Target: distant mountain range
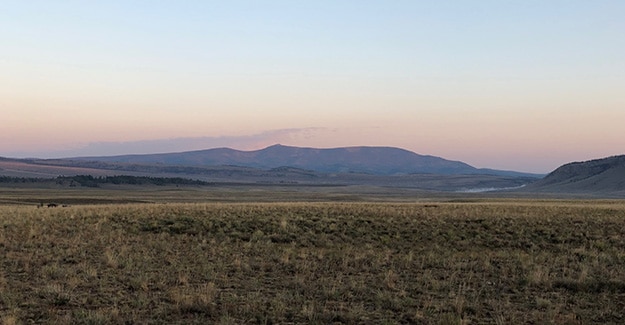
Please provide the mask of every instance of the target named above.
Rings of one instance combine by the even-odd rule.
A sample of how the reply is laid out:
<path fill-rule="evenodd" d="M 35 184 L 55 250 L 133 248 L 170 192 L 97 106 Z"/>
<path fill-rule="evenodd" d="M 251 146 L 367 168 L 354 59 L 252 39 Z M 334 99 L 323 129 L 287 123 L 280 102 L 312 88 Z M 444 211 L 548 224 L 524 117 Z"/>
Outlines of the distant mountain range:
<path fill-rule="evenodd" d="M 290 167 L 324 173 L 362 173 L 376 175 L 439 174 L 446 175 L 478 174 L 521 177 L 542 177 L 542 175 L 489 169 L 479 169 L 462 162 L 448 160 L 438 157 L 426 155 L 420 155 L 407 150 L 391 147 L 348 147 L 327 149 L 307 148 L 287 146 L 277 144 L 260 150 L 250 151 L 243 151 L 226 148 L 222 148 L 174 153 L 151 154 L 70 158 L 77 161 L 93 161 L 113 163 L 142 164 L 155 164 L 185 166 L 231 166 L 248 167 L 267 170 L 282 167 Z"/>
<path fill-rule="evenodd" d="M 391 147 L 350 147 L 323 149 L 274 145 L 260 150 L 244 151 L 222 148 L 174 153 L 146 154 L 94 157 L 82 157 L 58 159 L 24 159 L 0 158 L 0 176 L 53 179 L 59 176 L 90 175 L 95 176 L 127 175 L 141 177 L 171 177 L 201 180 L 213 184 L 226 184 L 264 186 L 346 186 L 357 185 L 406 188 L 436 191 L 459 191 L 474 192 L 505 189 L 509 192 L 606 197 L 625 197 L 625 155 L 565 164 L 545 176 L 518 172 L 476 168 L 465 163 L 427 155 L 420 155 L 407 150 Z"/>
<path fill-rule="evenodd" d="M 566 164 L 558 168 L 542 179 L 527 186 L 523 191 L 553 193 L 574 193 L 585 194 L 625 196 L 625 155 L 619 155 L 606 158 L 598 159 L 582 162 L 575 162 Z"/>
<path fill-rule="evenodd" d="M 536 181 L 544 175 L 487 169 L 479 169 L 462 162 L 447 160 L 439 157 L 422 155 L 402 149 L 390 147 L 353 147 L 326 149 L 305 148 L 275 145 L 261 150 L 245 151 L 223 148 L 174 153 L 128 155 L 96 157 L 81 157 L 57 159 L 22 159 L 0 158 L 0 176 L 45 179 L 53 179 L 59 176 L 73 176 L 78 175 L 105 176 L 125 175 L 139 177 L 169 177 L 199 180 L 212 184 L 222 184 L 254 186 L 297 186 L 302 187 L 335 186 L 370 186 L 382 188 L 397 188 L 453 192 L 475 192 L 517 188 Z"/>

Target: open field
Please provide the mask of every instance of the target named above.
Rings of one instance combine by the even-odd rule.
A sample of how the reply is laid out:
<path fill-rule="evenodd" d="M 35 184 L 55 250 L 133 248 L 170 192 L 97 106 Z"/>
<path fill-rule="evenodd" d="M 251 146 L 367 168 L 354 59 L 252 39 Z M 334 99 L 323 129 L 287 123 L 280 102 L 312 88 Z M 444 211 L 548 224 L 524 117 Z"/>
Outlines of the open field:
<path fill-rule="evenodd" d="M 57 186 L 53 185 L 32 187 L 26 186 L 0 187 L 0 205 L 12 204 L 29 205 L 44 203 L 53 203 L 70 205 L 81 204 L 134 203 L 193 203 L 292 202 L 405 202 L 440 200 L 482 200 L 489 195 L 478 193 L 431 192 L 413 189 L 373 186 L 312 186 L 290 185 L 245 185 L 225 184 L 206 186 L 191 186 L 117 185 L 103 186 L 98 188 Z M 502 197 L 501 193 L 491 195 L 491 197 Z"/>
<path fill-rule="evenodd" d="M 453 202 L 482 202 L 496 200 L 521 199 L 535 201 L 537 196 L 542 200 L 565 200 L 576 202 L 582 200 L 599 199 L 589 195 L 532 193 L 499 191 L 479 193 L 429 191 L 411 188 L 359 185 L 282 185 L 218 184 L 207 186 L 198 186 L 186 185 L 182 186 L 128 185 L 106 185 L 95 188 L 87 187 L 71 187 L 52 184 L 17 184 L 0 186 L 0 205 L 31 205 L 54 203 L 61 205 L 93 204 L 146 203 L 237 203 L 248 202 L 252 203 L 263 202 L 404 202 L 409 203 L 434 201 Z"/>
<path fill-rule="evenodd" d="M 185 199 L 172 188 L 160 192 L 123 191 L 41 192 L 15 189 L 1 193 L 4 205 L 0 205 L 0 316 L 3 324 L 49 323 L 82 324 L 134 323 L 303 324 L 347 323 L 502 324 L 518 323 L 597 324 L 625 322 L 625 201 L 601 201 L 453 198 L 405 202 L 223 202 L 201 191 Z M 55 201 L 74 198 L 68 208 L 35 208 L 39 200 Z M 297 200 L 289 191 L 276 194 L 278 198 Z M 317 199 L 333 198 L 321 193 Z M 349 194 L 332 194 L 349 199 Z M 244 199 L 253 201 L 253 192 Z"/>

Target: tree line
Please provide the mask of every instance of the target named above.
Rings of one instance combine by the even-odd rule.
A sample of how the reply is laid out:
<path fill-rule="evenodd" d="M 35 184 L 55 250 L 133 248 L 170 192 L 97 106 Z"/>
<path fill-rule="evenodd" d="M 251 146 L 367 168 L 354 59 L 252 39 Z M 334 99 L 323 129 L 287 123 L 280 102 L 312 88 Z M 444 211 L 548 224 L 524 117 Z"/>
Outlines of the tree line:
<path fill-rule="evenodd" d="M 59 176 L 53 179 L 57 184 L 62 185 L 89 187 L 98 187 L 103 184 L 126 185 L 155 185 L 159 186 L 168 185 L 209 185 L 210 183 L 204 181 L 177 177 L 158 177 L 136 176 L 125 175 L 109 176 L 75 175 L 77 176 Z M 49 182 L 51 179 L 39 178 L 13 177 L 9 176 L 0 176 L 0 183 L 26 183 Z"/>

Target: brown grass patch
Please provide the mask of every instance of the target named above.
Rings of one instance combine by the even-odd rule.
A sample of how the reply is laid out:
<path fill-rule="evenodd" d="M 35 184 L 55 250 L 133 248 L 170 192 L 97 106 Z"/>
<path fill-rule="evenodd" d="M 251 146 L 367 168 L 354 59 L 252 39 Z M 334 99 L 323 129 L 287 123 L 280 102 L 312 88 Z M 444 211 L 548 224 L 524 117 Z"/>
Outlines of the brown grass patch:
<path fill-rule="evenodd" d="M 10 206 L 0 207 L 0 318 L 3 324 L 42 323 L 219 323 L 223 324 L 318 323 L 495 323 L 622 323 L 625 319 L 625 209 L 623 203 L 498 201 L 493 203 L 484 202 L 420 204 L 356 203 L 176 204 L 148 204 L 81 206 L 56 209 Z"/>

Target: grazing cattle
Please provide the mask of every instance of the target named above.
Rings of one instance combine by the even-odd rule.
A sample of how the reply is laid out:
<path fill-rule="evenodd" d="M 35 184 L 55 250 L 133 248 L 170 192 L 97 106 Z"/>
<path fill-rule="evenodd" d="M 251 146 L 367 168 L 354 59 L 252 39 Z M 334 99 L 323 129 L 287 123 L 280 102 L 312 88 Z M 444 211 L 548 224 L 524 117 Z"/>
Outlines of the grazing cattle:
<path fill-rule="evenodd" d="M 50 208 L 54 207 L 58 207 L 58 205 L 54 203 L 51 203 L 47 204 L 47 207 Z"/>

